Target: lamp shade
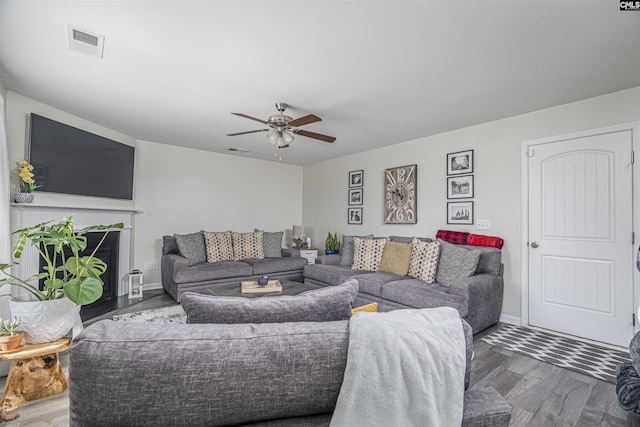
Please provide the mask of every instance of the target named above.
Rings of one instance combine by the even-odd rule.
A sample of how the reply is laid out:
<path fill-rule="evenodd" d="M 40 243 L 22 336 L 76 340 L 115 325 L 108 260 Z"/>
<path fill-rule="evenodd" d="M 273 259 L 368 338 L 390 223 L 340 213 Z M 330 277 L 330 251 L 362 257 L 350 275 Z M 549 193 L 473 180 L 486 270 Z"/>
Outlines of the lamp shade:
<path fill-rule="evenodd" d="M 306 227 L 303 225 L 293 225 L 293 229 L 292 236 L 295 237 L 306 236 Z"/>

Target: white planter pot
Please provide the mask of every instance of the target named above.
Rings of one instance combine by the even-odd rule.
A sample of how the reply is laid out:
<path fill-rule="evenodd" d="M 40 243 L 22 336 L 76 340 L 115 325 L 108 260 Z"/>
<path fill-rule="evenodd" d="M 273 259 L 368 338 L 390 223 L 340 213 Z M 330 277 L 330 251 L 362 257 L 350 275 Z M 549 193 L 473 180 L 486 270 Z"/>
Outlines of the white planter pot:
<path fill-rule="evenodd" d="M 26 339 L 27 343 L 43 343 L 53 341 L 65 337 L 75 325 L 81 325 L 80 314 L 80 307 L 72 302 L 67 298 L 43 301 L 34 300 L 24 296 L 13 298 L 9 301 L 10 312 L 12 317 L 19 316 L 21 320 L 21 326 L 18 328 L 26 333 Z"/>

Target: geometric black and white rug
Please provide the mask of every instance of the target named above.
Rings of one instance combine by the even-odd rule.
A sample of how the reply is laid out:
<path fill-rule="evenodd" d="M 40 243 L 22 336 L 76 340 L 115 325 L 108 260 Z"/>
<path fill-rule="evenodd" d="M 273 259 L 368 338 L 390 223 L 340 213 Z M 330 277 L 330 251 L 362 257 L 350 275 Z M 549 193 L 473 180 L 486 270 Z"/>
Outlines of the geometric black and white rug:
<path fill-rule="evenodd" d="M 117 315 L 113 315 L 112 319 L 116 321 L 133 322 L 148 322 L 171 323 L 186 323 L 186 314 L 180 305 L 174 305 L 174 306 L 152 309 Z"/>
<path fill-rule="evenodd" d="M 527 328 L 504 324 L 500 329 L 480 339 L 490 344 L 564 368 L 581 373 L 615 384 L 616 380 L 615 372 L 617 365 L 631 360 L 628 352 L 609 348 Z"/>

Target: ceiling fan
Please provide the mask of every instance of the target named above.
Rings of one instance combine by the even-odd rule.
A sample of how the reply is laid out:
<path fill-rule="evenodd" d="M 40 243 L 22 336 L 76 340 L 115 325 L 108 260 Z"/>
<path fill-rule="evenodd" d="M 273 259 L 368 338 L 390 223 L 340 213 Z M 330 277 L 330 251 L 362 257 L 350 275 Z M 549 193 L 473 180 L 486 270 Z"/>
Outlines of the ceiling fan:
<path fill-rule="evenodd" d="M 261 132 L 270 132 L 267 136 L 267 140 L 279 148 L 286 148 L 294 139 L 294 134 L 303 136 L 331 143 L 337 139 L 330 136 L 304 130 L 298 127 L 321 121 L 321 118 L 313 114 L 309 114 L 295 119 L 290 116 L 283 114 L 289 105 L 279 101 L 275 106 L 279 114 L 270 115 L 266 121 L 241 113 L 230 113 L 232 114 L 262 123 L 268 126 L 267 128 L 235 133 L 226 134 L 229 136 L 233 136 Z"/>

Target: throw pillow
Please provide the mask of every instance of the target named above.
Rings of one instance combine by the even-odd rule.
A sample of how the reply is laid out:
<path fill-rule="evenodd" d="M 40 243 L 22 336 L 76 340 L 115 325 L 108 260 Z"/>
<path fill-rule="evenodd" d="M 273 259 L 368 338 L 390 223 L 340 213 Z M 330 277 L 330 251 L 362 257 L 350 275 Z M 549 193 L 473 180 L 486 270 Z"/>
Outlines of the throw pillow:
<path fill-rule="evenodd" d="M 378 304 L 379 303 L 376 302 L 358 307 L 352 309 L 352 315 L 363 312 L 377 312 L 378 310 Z"/>
<path fill-rule="evenodd" d="M 437 282 L 444 285 L 448 286 L 460 278 L 464 278 L 472 276 L 476 271 L 481 252 L 476 249 L 469 249 L 445 242 L 440 240 L 441 246 L 441 251 L 437 274 Z"/>
<path fill-rule="evenodd" d="M 234 260 L 255 259 L 264 259 L 263 240 L 263 234 L 262 230 L 257 232 L 250 232 L 244 233 L 232 232 L 233 250 Z"/>
<path fill-rule="evenodd" d="M 195 233 L 184 235 L 174 234 L 180 255 L 184 256 L 189 261 L 189 265 L 193 265 L 199 263 L 207 261 L 207 257 L 205 244 L 202 232 Z"/>
<path fill-rule="evenodd" d="M 233 260 L 233 249 L 231 233 L 230 231 L 222 232 L 211 232 L 203 231 L 204 238 L 206 247 L 207 261 L 211 263 L 222 261 Z"/>
<path fill-rule="evenodd" d="M 424 242 L 414 238 L 410 263 L 408 271 L 408 275 L 412 277 L 423 281 L 427 283 L 433 283 L 436 279 L 436 273 L 438 269 L 438 264 L 440 253 L 440 241 L 430 242 Z"/>
<path fill-rule="evenodd" d="M 181 304 L 187 315 L 187 323 L 209 323 L 224 324 L 247 323 L 313 322 L 320 322 L 344 320 L 350 319 L 354 295 L 358 292 L 359 286 L 357 280 L 349 280 L 341 285 L 321 288 L 293 296 L 285 295 L 274 297 L 251 298 L 227 297 L 206 295 L 190 292 L 184 293 L 181 298 Z"/>
<path fill-rule="evenodd" d="M 393 273 L 402 276 L 407 275 L 411 259 L 413 243 L 406 244 L 391 241 L 387 241 L 384 247 L 380 264 L 379 271 Z"/>
<path fill-rule="evenodd" d="M 363 236 L 349 236 L 343 235 L 342 244 L 340 254 L 340 265 L 350 266 L 353 264 L 354 246 L 354 238 L 359 237 L 365 239 L 373 239 L 373 234 Z"/>
<path fill-rule="evenodd" d="M 282 241 L 284 232 L 263 232 L 263 250 L 265 258 L 278 257 L 282 257 Z M 254 233 L 262 230 L 254 229 Z"/>
<path fill-rule="evenodd" d="M 382 255 L 387 239 L 363 239 L 356 237 L 354 239 L 354 250 L 353 263 L 351 268 L 357 270 L 362 270 L 378 272 Z"/>

